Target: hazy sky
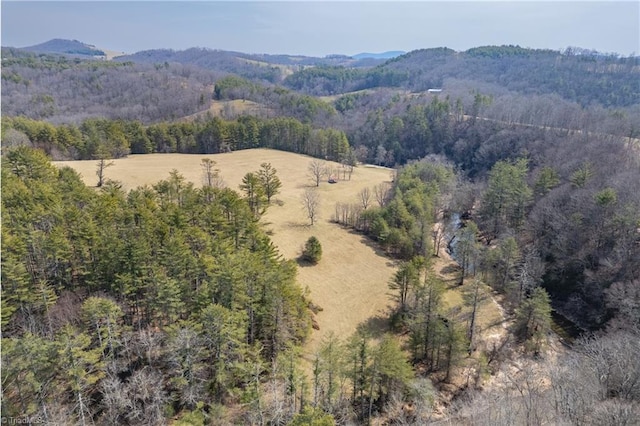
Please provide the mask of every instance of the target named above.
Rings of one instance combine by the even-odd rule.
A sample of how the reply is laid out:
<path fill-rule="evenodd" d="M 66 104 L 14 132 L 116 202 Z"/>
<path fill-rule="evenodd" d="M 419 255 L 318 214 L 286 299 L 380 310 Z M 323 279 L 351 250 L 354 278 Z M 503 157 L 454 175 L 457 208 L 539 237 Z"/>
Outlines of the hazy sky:
<path fill-rule="evenodd" d="M 106 49 L 131 53 L 145 49 L 203 47 L 252 53 L 282 53 L 321 56 L 335 53 L 350 54 L 447 46 L 458 51 L 481 45 L 517 44 L 524 47 L 560 49 L 573 46 L 626 55 L 633 53 L 640 54 L 640 1 L 571 1 L 567 2 L 485 1 L 416 1 L 408 2 L 386 1 L 333 1 L 233 2 L 211 1 L 179 2 L 145 1 L 61 2 L 1 1 L 2 46 L 24 47 L 56 38 L 76 39 Z"/>

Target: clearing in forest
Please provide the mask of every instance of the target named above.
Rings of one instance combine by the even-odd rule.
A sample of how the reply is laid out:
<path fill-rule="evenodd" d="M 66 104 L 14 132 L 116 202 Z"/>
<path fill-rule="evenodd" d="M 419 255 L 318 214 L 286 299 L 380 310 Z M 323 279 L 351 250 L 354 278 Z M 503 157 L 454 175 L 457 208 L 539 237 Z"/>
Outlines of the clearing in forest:
<path fill-rule="evenodd" d="M 272 109 L 264 105 L 249 100 L 239 99 L 234 100 L 211 100 L 208 108 L 182 118 L 182 121 L 191 122 L 201 118 L 207 118 L 208 114 L 213 117 L 220 117 L 227 118 L 236 116 L 240 114 L 262 116 L 265 112 L 269 112 Z"/>
<path fill-rule="evenodd" d="M 121 182 L 125 190 L 144 185 L 150 185 L 169 177 L 170 170 L 175 169 L 188 180 L 200 187 L 202 180 L 201 159 L 208 158 L 214 160 L 227 187 L 237 190 L 245 173 L 259 170 L 261 162 L 271 163 L 282 182 L 281 191 L 260 221 L 285 259 L 297 259 L 306 240 L 313 235 L 319 239 L 323 252 L 321 261 L 316 266 L 300 266 L 297 280 L 303 288 L 308 288 L 311 300 L 323 310 L 316 315 L 319 331 L 314 330 L 305 351 L 305 358 L 310 360 L 324 335 L 331 331 L 342 339 L 348 338 L 362 324 L 374 329 L 382 327 L 393 301 L 387 286 L 395 269 L 395 263 L 387 257 L 365 237 L 331 222 L 336 203 L 357 203 L 357 195 L 365 187 L 373 188 L 377 184 L 390 181 L 390 169 L 363 165 L 355 168 L 350 180 L 340 180 L 335 184 L 328 184 L 326 177 L 319 185 L 320 201 L 319 220 L 311 227 L 302 206 L 302 195 L 307 188 L 315 186 L 308 172 L 308 166 L 314 159 L 308 156 L 266 149 L 253 149 L 213 155 L 185 154 L 157 154 L 135 155 L 113 161 L 113 165 L 105 170 L 106 178 Z M 96 186 L 96 160 L 55 162 L 59 166 L 70 166 L 79 172 L 88 186 Z M 336 169 L 340 166 L 336 163 L 329 163 Z"/>

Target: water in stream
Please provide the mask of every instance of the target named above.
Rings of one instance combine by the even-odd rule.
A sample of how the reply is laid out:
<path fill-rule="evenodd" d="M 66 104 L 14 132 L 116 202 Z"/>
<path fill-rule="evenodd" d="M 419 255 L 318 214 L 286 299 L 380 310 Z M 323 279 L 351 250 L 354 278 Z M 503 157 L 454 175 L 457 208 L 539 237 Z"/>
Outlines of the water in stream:
<path fill-rule="evenodd" d="M 447 242 L 447 251 L 450 255 L 452 259 L 456 261 L 459 265 L 460 262 L 458 254 L 456 250 L 457 243 L 457 239 L 455 236 L 455 234 L 463 225 L 460 214 L 458 213 L 452 213 L 450 219 L 449 217 L 449 222 L 445 228 L 447 231 L 445 235 L 445 239 Z"/>

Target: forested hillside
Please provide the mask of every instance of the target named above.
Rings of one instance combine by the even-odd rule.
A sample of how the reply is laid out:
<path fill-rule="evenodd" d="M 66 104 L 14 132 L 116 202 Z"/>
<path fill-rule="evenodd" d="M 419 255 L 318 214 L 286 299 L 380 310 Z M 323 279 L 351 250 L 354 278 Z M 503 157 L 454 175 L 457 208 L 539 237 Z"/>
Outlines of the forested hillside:
<path fill-rule="evenodd" d="M 232 190 L 207 186 L 197 190 L 176 172 L 154 186 L 123 192 L 116 183 L 107 183 L 98 194 L 85 186 L 73 169 L 56 169 L 40 151 L 18 147 L 2 157 L 3 214 L 2 241 L 3 415 L 37 417 L 54 424 L 89 423 L 95 418 L 107 424 L 163 423 L 174 412 L 209 409 L 227 401 L 260 402 L 257 385 L 263 372 L 286 350 L 304 341 L 311 325 L 304 294 L 295 282 L 296 264 L 282 259 L 257 224 L 258 218 L 245 200 Z"/>
<path fill-rule="evenodd" d="M 153 64 L 167 62 L 198 66 L 202 68 L 217 71 L 226 71 L 246 78 L 273 83 L 279 83 L 289 74 L 302 68 L 318 66 L 327 66 L 368 67 L 380 64 L 384 60 L 371 58 L 353 58 L 343 55 L 332 55 L 322 58 L 290 55 L 256 54 L 199 48 L 194 48 L 181 51 L 177 51 L 165 49 L 150 50 L 124 56 L 118 58 L 119 61 L 130 61 L 138 63 L 149 63 Z"/>
<path fill-rule="evenodd" d="M 515 46 L 489 47 L 474 48 L 460 53 L 444 48 L 417 50 L 390 60 L 370 70 L 353 72 L 341 67 L 327 68 L 320 74 L 314 69 L 303 70 L 286 78 L 285 84 L 317 95 L 343 93 L 345 87 L 354 90 L 384 86 L 400 87 L 419 92 L 432 88 L 442 88 L 448 79 L 470 80 L 497 85 L 512 91 L 527 94 L 544 94 L 555 93 L 568 100 L 576 102 L 583 106 L 598 104 L 607 107 L 626 107 L 640 102 L 640 93 L 636 84 L 640 69 L 637 56 L 626 58 L 578 49 L 568 49 L 561 53 L 557 51 L 525 49 Z"/>
<path fill-rule="evenodd" d="M 46 42 L 31 46 L 21 48 L 21 50 L 38 53 L 50 54 L 62 54 L 77 57 L 106 57 L 106 53 L 94 46 L 86 44 L 76 40 L 53 39 Z"/>
<path fill-rule="evenodd" d="M 631 190 L 639 180 L 637 144 L 622 137 L 508 124 L 484 120 L 465 120 L 453 112 L 455 105 L 433 98 L 427 105 L 402 108 L 399 114 L 388 111 L 371 114 L 366 123 L 348 138 L 343 132 L 332 129 L 314 129 L 294 119 L 280 118 L 265 120 L 247 117 L 232 121 L 215 119 L 191 123 L 166 123 L 148 126 L 135 122 L 88 120 L 78 126 L 54 126 L 46 123 L 21 119 L 4 119 L 5 146 L 35 145 L 60 158 L 105 159 L 136 153 L 164 152 L 211 153 L 258 147 L 267 147 L 308 154 L 354 165 L 357 159 L 379 164 L 392 165 L 435 154 L 444 156 L 460 169 L 464 178 L 471 178 L 481 187 L 491 190 L 491 178 L 497 165 L 519 164 L 518 175 L 527 191 L 513 189 L 522 199 L 517 201 L 517 218 L 505 205 L 511 201 L 503 199 L 491 202 L 494 206 L 473 209 L 485 240 L 489 243 L 506 235 L 518 235 L 521 240 L 520 253 L 534 250 L 546 264 L 544 285 L 552 294 L 555 307 L 589 328 L 603 325 L 608 316 L 602 292 L 615 282 L 632 279 L 636 275 L 637 234 L 634 230 L 639 220 L 640 198 Z M 501 185 L 515 185 L 513 176 L 506 174 Z M 481 202 L 483 197 L 466 203 L 467 210 Z M 494 190 L 503 198 L 512 189 L 506 188 Z"/>
<path fill-rule="evenodd" d="M 638 60 L 573 48 L 562 52 L 505 46 L 456 51 L 444 48 L 418 50 L 370 67 L 356 67 L 342 56 L 299 67 L 306 59 L 275 55 L 264 57 L 206 50 L 140 52 L 121 62 L 97 62 L 2 49 L 2 204 L 3 361 L 5 365 L 3 413 L 42 416 L 53 422 L 71 415 L 78 423 L 162 423 L 177 417 L 200 424 L 230 409 L 236 421 L 251 424 L 367 424 L 374 417 L 396 420 L 398 424 L 429 424 L 439 391 L 447 391 L 453 401 L 446 414 L 451 424 L 632 424 L 640 415 L 640 370 L 634 360 L 640 344 L 640 97 Z M 53 169 L 48 158 L 95 160 L 98 171 L 112 158 L 151 153 L 219 153 L 264 146 L 339 162 L 344 174 L 361 163 L 395 168 L 391 184 L 365 188 L 352 203 L 337 203 L 331 222 L 356 233 L 397 264 L 389 289 L 395 300 L 385 324 L 395 335 L 358 333 L 346 340 L 327 335 L 305 380 L 295 360 L 310 327 L 309 307 L 315 308 L 295 282 L 296 263 L 280 258 L 260 225 L 260 211 L 250 202 L 263 195 L 254 175 L 243 183 L 246 197 L 215 185 L 194 188 L 176 170 L 162 182 L 125 193 L 115 181 L 100 181 L 100 189 L 88 189 L 70 168 Z M 527 368 L 553 346 L 552 311 L 582 334 L 565 353 L 553 353 L 544 377 Z M 506 338 L 483 343 L 478 330 L 477 306 L 484 300 L 500 301 Z M 446 283 L 432 265 L 446 250 L 457 260 L 453 280 Z M 231 101 L 253 103 L 254 116 L 237 110 L 213 117 L 209 106 Z M 486 375 L 508 375 L 507 384 L 481 391 Z M 321 161 L 316 161 L 316 186 L 332 175 Z M 500 370 L 510 357 L 519 360 L 517 374 Z"/>
<path fill-rule="evenodd" d="M 463 53 L 444 48 L 417 50 L 379 64 L 354 61 L 338 55 L 326 58 L 308 58 L 283 55 L 254 55 L 204 49 L 144 51 L 107 62 L 82 60 L 61 56 L 36 54 L 13 48 L 3 48 L 3 109 L 9 115 L 22 115 L 59 122 L 73 122 L 91 116 L 107 116 L 111 118 L 136 119 L 144 122 L 178 118 L 206 109 L 211 98 L 212 84 L 225 75 L 234 74 L 249 80 L 258 86 L 277 84 L 311 95 L 336 95 L 359 90 L 388 87 L 403 91 L 422 92 L 428 89 L 445 89 L 445 93 L 466 99 L 474 91 L 501 101 L 494 109 L 492 118 L 547 125 L 543 117 L 530 117 L 554 109 L 565 111 L 567 125 L 571 125 L 579 108 L 600 116 L 602 108 L 616 108 L 637 118 L 640 93 L 637 83 L 640 67 L 637 57 L 620 57 L 576 48 L 559 51 L 525 49 L 515 46 L 473 48 Z M 261 99 L 269 109 L 278 105 L 280 99 L 273 94 Z M 506 103 L 516 110 L 509 113 L 503 110 Z M 522 112 L 533 101 L 536 107 Z M 285 108 L 277 113 L 290 115 Z"/>
<path fill-rule="evenodd" d="M 178 64 L 138 65 L 128 62 L 98 61 L 68 58 L 64 56 L 26 53 L 15 49 L 2 48 L 2 102 L 3 116 L 22 116 L 59 123 L 74 123 L 90 117 L 103 117 L 141 120 L 147 122 L 180 118 L 205 108 L 211 96 L 211 85 L 222 75 Z"/>

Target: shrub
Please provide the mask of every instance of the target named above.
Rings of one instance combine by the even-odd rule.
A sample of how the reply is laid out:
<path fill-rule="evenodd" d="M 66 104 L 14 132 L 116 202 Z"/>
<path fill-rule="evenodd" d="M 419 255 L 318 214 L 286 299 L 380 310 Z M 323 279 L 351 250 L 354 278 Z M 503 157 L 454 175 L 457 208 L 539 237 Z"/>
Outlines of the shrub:
<path fill-rule="evenodd" d="M 315 264 L 318 263 L 321 258 L 322 254 L 322 248 L 320 242 L 315 236 L 311 236 L 306 242 L 302 254 L 302 260 Z"/>

